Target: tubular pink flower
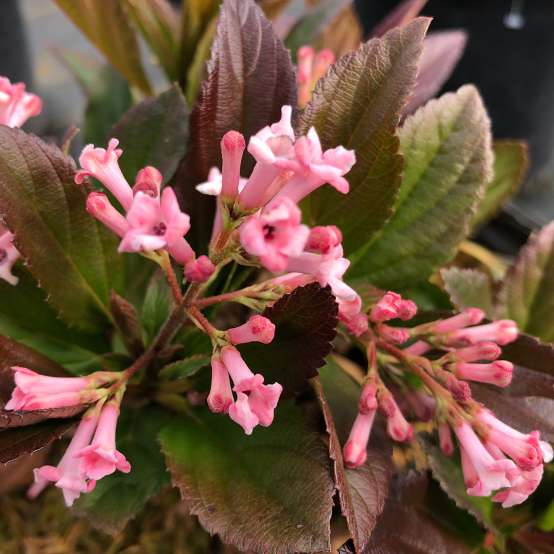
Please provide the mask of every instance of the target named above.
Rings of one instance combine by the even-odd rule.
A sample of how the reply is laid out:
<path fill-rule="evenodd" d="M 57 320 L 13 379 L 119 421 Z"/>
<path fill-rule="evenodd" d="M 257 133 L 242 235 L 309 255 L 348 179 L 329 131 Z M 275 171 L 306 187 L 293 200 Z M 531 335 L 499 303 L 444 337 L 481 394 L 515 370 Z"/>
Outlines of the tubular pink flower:
<path fill-rule="evenodd" d="M 387 432 L 390 437 L 399 442 L 410 441 L 413 437 L 413 428 L 407 421 L 392 395 L 388 393 L 379 398 L 379 406 L 380 408 L 387 418 Z"/>
<path fill-rule="evenodd" d="M 356 160 L 354 151 L 345 149 L 341 146 L 323 152 L 319 138 L 315 129 L 311 128 L 306 136 L 298 138 L 294 145 L 294 157 L 280 158 L 274 164 L 284 170 L 291 171 L 295 174 L 288 180 L 277 194 L 276 198 L 287 197 L 297 203 L 307 196 L 313 191 L 327 183 L 331 184 L 337 191 L 346 194 L 349 190 L 349 183 L 343 176 L 350 171 Z"/>
<path fill-rule="evenodd" d="M 289 159 L 295 155 L 294 146 L 295 136 L 291 122 L 292 110 L 291 106 L 282 106 L 280 121 L 264 128 L 249 139 L 248 152 L 255 158 L 257 162 L 251 175 L 239 195 L 239 203 L 245 210 L 264 206 L 276 193 L 282 184 L 283 170 L 277 166 L 277 161 Z"/>
<path fill-rule="evenodd" d="M 512 461 L 507 459 L 495 460 L 481 442 L 471 427 L 465 422 L 461 422 L 453 427 L 462 451 L 462 465 L 468 494 L 475 496 L 489 496 L 493 491 L 511 485 L 507 476 L 508 471 L 515 469 L 515 465 Z"/>
<path fill-rule="evenodd" d="M 122 150 L 117 148 L 119 141 L 113 137 L 109 142 L 107 149 L 99 148 L 95 148 L 93 144 L 86 145 L 78 159 L 82 169 L 75 174 L 75 184 L 81 184 L 86 176 L 92 176 L 101 182 L 115 197 L 126 211 L 130 209 L 133 202 L 133 191 L 123 175 L 118 163 L 118 159 L 122 154 Z"/>
<path fill-rule="evenodd" d="M 322 254 L 328 254 L 333 251 L 333 249 L 341 244 L 342 240 L 342 234 L 339 228 L 333 225 L 326 226 L 317 226 L 311 229 L 308 238 L 306 245 L 306 251 Z"/>
<path fill-rule="evenodd" d="M 20 127 L 31 117 L 39 115 L 42 110 L 42 100 L 37 95 L 26 92 L 24 83 L 13 83 L 6 77 L 0 77 L 0 124 L 10 127 Z"/>
<path fill-rule="evenodd" d="M 147 166 L 139 171 L 136 176 L 134 185 L 132 190 L 134 195 L 140 192 L 157 199 L 160 195 L 161 186 L 163 181 L 163 176 L 155 167 Z"/>
<path fill-rule="evenodd" d="M 253 389 L 249 396 L 249 404 L 252 411 L 259 419 L 259 424 L 266 427 L 271 425 L 274 418 L 274 412 L 282 392 L 282 387 L 278 382 L 270 385 L 261 385 Z"/>
<path fill-rule="evenodd" d="M 505 345 L 516 340 L 518 336 L 518 331 L 517 324 L 511 320 L 498 320 L 491 323 L 474 327 L 470 327 L 456 330 L 450 333 L 447 340 L 449 344 L 469 345 L 484 341 L 493 341 L 500 345 Z"/>
<path fill-rule="evenodd" d="M 189 261 L 185 266 L 185 270 L 184 272 L 186 280 L 191 282 L 204 283 L 212 276 L 215 271 L 215 266 L 207 256 L 203 255 L 193 260 Z"/>
<path fill-rule="evenodd" d="M 414 356 L 421 356 L 423 355 L 432 349 L 432 346 L 425 341 L 419 340 L 404 349 L 404 353 Z"/>
<path fill-rule="evenodd" d="M 21 256 L 20 252 L 16 248 L 13 243 L 14 236 L 10 231 L 4 230 L 0 225 L 0 278 L 15 286 L 19 280 L 12 272 L 13 266 Z"/>
<path fill-rule="evenodd" d="M 385 340 L 397 344 L 402 344 L 408 341 L 410 337 L 410 333 L 408 329 L 399 327 L 393 327 L 383 324 L 379 324 L 378 328 L 378 332 L 381 337 Z"/>
<path fill-rule="evenodd" d="M 358 413 L 354 422 L 348 439 L 343 449 L 343 456 L 346 467 L 351 468 L 357 468 L 364 464 L 367 458 L 367 447 L 376 412 L 374 409 L 366 413 Z"/>
<path fill-rule="evenodd" d="M 252 315 L 247 322 L 240 326 L 232 328 L 227 331 L 228 338 L 232 344 L 241 344 L 253 342 L 259 342 L 267 345 L 273 341 L 275 333 L 275 325 L 266 317 L 259 315 Z"/>
<path fill-rule="evenodd" d="M 455 368 L 455 375 L 461 379 L 491 384 L 501 387 L 506 387 L 511 383 L 513 370 L 513 364 L 508 361 L 499 360 L 489 364 L 485 364 L 461 362 L 456 363 Z"/>
<path fill-rule="evenodd" d="M 454 445 L 450 427 L 447 423 L 443 422 L 438 425 L 439 440 L 441 451 L 447 456 L 452 456 L 454 452 Z"/>
<path fill-rule="evenodd" d="M 477 325 L 484 319 L 485 315 L 483 311 L 477 308 L 467 308 L 460 313 L 452 317 L 439 321 L 435 324 L 433 329 L 435 333 L 441 334 L 448 333 L 464 328 L 471 325 Z"/>
<path fill-rule="evenodd" d="M 453 354 L 457 360 L 464 362 L 493 361 L 499 357 L 501 353 L 501 349 L 495 342 L 483 342 L 453 351 Z"/>
<path fill-rule="evenodd" d="M 245 148 L 245 140 L 243 135 L 236 131 L 229 131 L 223 137 L 221 141 L 222 165 L 222 185 L 221 196 L 228 200 L 234 200 L 237 196 L 239 192 L 240 170 L 242 158 Z"/>
<path fill-rule="evenodd" d="M 371 321 L 376 322 L 384 322 L 399 317 L 399 312 L 402 299 L 400 295 L 392 291 L 388 291 L 383 296 L 371 309 L 370 316 Z"/>
<path fill-rule="evenodd" d="M 498 493 L 493 497 L 492 501 L 502 503 L 502 508 L 509 508 L 522 503 L 536 490 L 542 479 L 545 467 L 541 464 L 529 471 L 523 471 L 519 470 L 513 474 L 511 487 Z"/>
<path fill-rule="evenodd" d="M 249 254 L 259 257 L 261 264 L 272 272 L 281 272 L 286 268 L 290 257 L 301 255 L 309 234 L 309 230 L 307 226 L 301 224 L 301 212 L 297 205 L 286 197 L 272 202 L 259 214 L 251 217 L 240 227 L 240 238 L 242 246 Z"/>
<path fill-rule="evenodd" d="M 233 381 L 235 391 L 246 392 L 252 390 L 264 382 L 263 376 L 259 374 L 254 374 L 243 360 L 238 350 L 233 346 L 227 346 L 222 349 L 221 354 L 223 362 Z"/>
<path fill-rule="evenodd" d="M 207 399 L 207 403 L 211 411 L 215 413 L 226 413 L 233 402 L 233 397 L 228 373 L 226 367 L 221 361 L 219 357 L 214 355 L 211 361 L 211 368 L 212 368 L 210 392 Z"/>
<path fill-rule="evenodd" d="M 82 460 L 82 467 L 84 472 L 88 478 L 95 481 L 113 473 L 117 470 L 128 474 L 131 470 L 131 466 L 123 454 L 116 449 L 116 430 L 119 413 L 119 407 L 117 402 L 113 400 L 107 403 L 102 409 L 92 443 L 79 451 L 76 456 Z"/>
<path fill-rule="evenodd" d="M 97 411 L 93 408 L 83 416 L 79 425 L 65 453 L 57 467 L 49 466 L 43 466 L 34 470 L 35 483 L 28 491 L 29 498 L 36 498 L 50 482 L 54 482 L 56 487 L 62 489 L 65 502 L 69 508 L 82 493 L 87 493 L 94 489 L 95 480 L 88 480 L 78 456 L 79 452 L 89 445 L 98 421 Z"/>
<path fill-rule="evenodd" d="M 251 435 L 253 430 L 259 423 L 259 419 L 252 411 L 248 396 L 242 392 L 237 392 L 237 399 L 229 408 L 228 412 L 231 419 L 242 427 L 246 435 Z"/>
<path fill-rule="evenodd" d="M 129 229 L 129 224 L 123 215 L 115 209 L 106 195 L 100 192 L 93 192 L 88 195 L 86 203 L 86 208 L 89 214 L 90 214 L 119 236 L 122 238 Z"/>

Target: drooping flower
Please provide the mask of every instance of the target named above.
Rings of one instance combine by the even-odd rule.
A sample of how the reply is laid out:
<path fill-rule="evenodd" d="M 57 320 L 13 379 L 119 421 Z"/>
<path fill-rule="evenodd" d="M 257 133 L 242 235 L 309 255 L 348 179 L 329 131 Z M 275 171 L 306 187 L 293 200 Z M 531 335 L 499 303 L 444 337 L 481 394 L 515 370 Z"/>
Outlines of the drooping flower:
<path fill-rule="evenodd" d="M 397 404 L 391 393 L 384 393 L 379 398 L 379 406 L 381 410 L 387 418 L 387 432 L 391 438 L 399 442 L 410 441 L 413 437 L 413 427 L 406 419 Z"/>
<path fill-rule="evenodd" d="M 42 110 L 42 101 L 39 96 L 26 92 L 26 88 L 24 83 L 13 83 L 6 77 L 0 77 L 0 124 L 10 127 L 20 127 L 31 117 L 39 115 Z"/>
<path fill-rule="evenodd" d="M 511 383 L 513 370 L 513 363 L 501 360 L 490 363 L 479 363 L 457 362 L 454 370 L 457 377 L 465 380 L 486 383 L 502 387 L 506 387 Z"/>
<path fill-rule="evenodd" d="M 151 166 L 146 166 L 137 173 L 132 191 L 135 196 L 139 191 L 154 198 L 158 198 L 160 195 L 161 186 L 163 182 L 163 177 L 159 170 Z"/>
<path fill-rule="evenodd" d="M 343 456 L 346 467 L 351 468 L 359 467 L 364 464 L 367 458 L 367 447 L 376 412 L 376 408 L 366 413 L 358 413 L 353 424 L 349 437 L 343 449 Z"/>
<path fill-rule="evenodd" d="M 123 454 L 116 449 L 116 431 L 119 414 L 119 403 L 115 398 L 106 403 L 101 412 L 93 439 L 90 445 L 83 447 L 76 455 L 82 461 L 82 469 L 84 473 L 90 480 L 95 481 L 113 473 L 117 470 L 128 474 L 131 470 L 131 466 Z"/>
<path fill-rule="evenodd" d="M 244 137 L 241 133 L 234 131 L 229 131 L 223 137 L 221 142 L 222 164 L 222 182 L 221 197 L 227 200 L 233 200 L 238 196 L 241 177 L 240 172 L 241 164 L 243 153 L 245 149 L 245 141 Z"/>
<path fill-rule="evenodd" d="M 21 255 L 13 243 L 14 235 L 2 226 L 0 226 L 0 278 L 3 279 L 12 285 L 16 285 L 20 279 L 11 272 L 16 261 L 21 257 Z"/>
<path fill-rule="evenodd" d="M 209 394 L 207 398 L 207 403 L 211 411 L 215 413 L 226 413 L 234 400 L 232 393 L 229 374 L 219 355 L 213 355 L 211 361 L 211 385 Z"/>
<path fill-rule="evenodd" d="M 240 227 L 240 239 L 243 247 L 249 254 L 259 257 L 261 265 L 274 272 L 280 272 L 286 269 L 290 257 L 298 256 L 302 253 L 310 232 L 307 226 L 301 224 L 301 212 L 297 205 L 286 197 L 270 202 L 260 214 L 252 216 Z"/>
<path fill-rule="evenodd" d="M 259 315 L 252 315 L 247 322 L 240 326 L 232 328 L 227 331 L 227 335 L 230 342 L 235 345 L 253 342 L 259 342 L 267 345 L 273 341 L 275 333 L 275 325 L 266 317 Z"/>
<path fill-rule="evenodd" d="M 518 336 L 518 331 L 517 324 L 511 320 L 497 320 L 488 324 L 471 327 L 467 327 L 455 330 L 448 335 L 448 344 L 455 345 L 469 345 L 484 341 L 492 341 L 500 345 L 505 345 L 516 340 Z"/>
<path fill-rule="evenodd" d="M 316 53 L 312 46 L 306 46 L 300 47 L 297 54 L 298 64 L 297 80 L 298 86 L 298 102 L 300 107 L 304 107 L 309 102 L 313 90 L 318 80 L 323 77 L 327 70 L 335 61 L 335 55 L 330 49 L 324 49 Z"/>
<path fill-rule="evenodd" d="M 122 238 L 129 231 L 129 224 L 123 215 L 119 211 L 114 208 L 109 199 L 104 193 L 98 192 L 92 192 L 87 196 L 86 207 L 87 211 L 112 231 Z"/>

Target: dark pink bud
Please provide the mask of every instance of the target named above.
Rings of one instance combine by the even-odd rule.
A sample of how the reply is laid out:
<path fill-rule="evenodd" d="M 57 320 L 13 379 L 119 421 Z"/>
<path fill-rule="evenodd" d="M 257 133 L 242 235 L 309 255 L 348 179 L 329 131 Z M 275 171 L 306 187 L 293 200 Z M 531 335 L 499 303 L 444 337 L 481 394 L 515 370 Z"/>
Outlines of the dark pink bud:
<path fill-rule="evenodd" d="M 331 225 L 329 226 L 317 226 L 311 229 L 306 246 L 306 250 L 317 253 L 323 254 L 327 254 L 342 242 L 342 233 L 336 226 Z"/>
<path fill-rule="evenodd" d="M 266 317 L 259 315 L 254 315 L 243 325 L 230 329 L 227 332 L 230 342 L 234 344 L 242 344 L 252 342 L 258 342 L 268 344 L 272 342 L 275 334 L 275 325 Z"/>
<path fill-rule="evenodd" d="M 189 262 L 185 265 L 185 277 L 188 281 L 202 283 L 206 281 L 211 277 L 215 270 L 215 266 L 207 256 L 203 255 Z"/>
<path fill-rule="evenodd" d="M 417 313 L 417 305 L 413 301 L 409 300 L 402 300 L 399 305 L 398 310 L 398 316 L 401 320 L 406 321 L 412 319 Z"/>
<path fill-rule="evenodd" d="M 469 384 L 463 381 L 458 380 L 454 375 L 448 375 L 446 382 L 447 387 L 456 401 L 463 403 L 468 401 L 472 398 L 471 391 Z"/>
<path fill-rule="evenodd" d="M 410 333 L 408 329 L 405 328 L 393 327 L 383 324 L 381 324 L 378 329 L 379 334 L 384 340 L 389 341 L 396 344 L 402 344 L 408 341 L 410 337 Z"/>
<path fill-rule="evenodd" d="M 398 317 L 399 313 L 399 308 L 402 301 L 401 297 L 399 294 L 389 291 L 375 304 L 370 313 L 370 319 L 374 322 L 384 322 Z"/>
<path fill-rule="evenodd" d="M 377 409 L 378 405 L 376 396 L 377 388 L 374 383 L 366 383 L 363 388 L 359 401 L 358 409 L 361 414 L 367 414 Z"/>

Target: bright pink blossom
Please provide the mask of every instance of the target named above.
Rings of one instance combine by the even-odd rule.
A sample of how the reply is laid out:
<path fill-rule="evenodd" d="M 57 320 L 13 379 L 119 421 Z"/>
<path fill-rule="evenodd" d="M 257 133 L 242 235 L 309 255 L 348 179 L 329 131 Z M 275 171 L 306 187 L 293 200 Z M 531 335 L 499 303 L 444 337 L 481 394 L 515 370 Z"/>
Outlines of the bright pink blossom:
<path fill-rule="evenodd" d="M 89 480 L 78 457 L 79 452 L 89 445 L 98 421 L 97 409 L 93 409 L 84 415 L 65 453 L 57 467 L 49 466 L 43 466 L 34 470 L 35 483 L 28 491 L 29 498 L 36 498 L 50 482 L 54 482 L 56 487 L 62 489 L 66 505 L 70 508 L 81 493 L 87 493 L 94 489 L 96 480 Z"/>
<path fill-rule="evenodd" d="M 181 211 L 174 192 L 170 187 L 165 187 L 160 200 L 141 192 L 137 193 L 127 214 L 127 221 L 129 225 L 129 229 L 123 238 L 119 247 L 119 252 L 148 252 L 165 248 L 177 262 L 184 264 L 194 258 L 194 252 L 187 241 L 183 238 L 190 228 L 190 217 Z"/>
<path fill-rule="evenodd" d="M 11 83 L 7 77 L 0 77 L 0 124 L 10 127 L 20 127 L 31 117 L 39 115 L 42 110 L 42 100 L 37 95 L 26 92 L 26 88 L 24 83 Z"/>
<path fill-rule="evenodd" d="M 259 342 L 267 345 L 273 341 L 275 333 L 275 325 L 266 317 L 259 315 L 252 315 L 247 322 L 240 326 L 229 329 L 227 333 L 229 340 L 232 344 L 241 344 L 253 342 Z"/>
<path fill-rule="evenodd" d="M 464 328 L 471 325 L 477 325 L 484 319 L 485 315 L 483 311 L 477 308 L 467 308 L 458 314 L 449 318 L 440 321 L 434 324 L 433 331 L 438 334 L 450 333 L 457 330 Z"/>
<path fill-rule="evenodd" d="M 119 404 L 114 400 L 110 400 L 102 409 L 94 436 L 90 445 L 83 448 L 75 455 L 82 460 L 82 467 L 85 474 L 89 479 L 95 481 L 113 473 L 117 470 L 128 474 L 131 470 L 131 466 L 123 454 L 116 449 L 116 430 L 119 413 Z"/>
<path fill-rule="evenodd" d="M 412 319 L 417 313 L 417 305 L 411 300 L 401 300 L 398 311 L 398 316 L 401 320 L 406 321 Z"/>
<path fill-rule="evenodd" d="M 371 321 L 376 322 L 384 322 L 399 317 L 399 311 L 402 300 L 400 295 L 391 291 L 387 291 L 380 299 L 371 309 L 370 316 Z"/>
<path fill-rule="evenodd" d="M 20 279 L 12 273 L 13 266 L 21 256 L 21 255 L 13 243 L 14 235 L 2 226 L 0 226 L 0 278 L 3 279 L 12 285 L 16 285 Z"/>
<path fill-rule="evenodd" d="M 136 176 L 134 185 L 132 190 L 134 195 L 141 192 L 157 199 L 160 195 L 160 191 L 163 181 L 163 177 L 159 170 L 151 166 L 147 166 L 139 171 Z"/>
<path fill-rule="evenodd" d="M 419 340 L 404 349 L 404 353 L 414 356 L 421 356 L 423 355 L 432 349 L 431 345 L 424 341 Z"/>
<path fill-rule="evenodd" d="M 333 251 L 333 249 L 341 244 L 342 240 L 342 234 L 339 228 L 333 225 L 326 226 L 319 226 L 313 227 L 310 231 L 306 245 L 306 251 L 322 254 L 328 254 Z"/>
<path fill-rule="evenodd" d="M 75 182 L 80 185 L 86 176 L 92 176 L 101 182 L 115 197 L 125 210 L 129 210 L 133 201 L 133 191 L 122 173 L 118 163 L 118 158 L 122 155 L 123 151 L 117 147 L 119 143 L 117 139 L 113 138 L 109 140 L 108 149 L 96 148 L 92 144 L 86 145 L 78 159 L 82 169 L 75 174 Z"/>
<path fill-rule="evenodd" d="M 213 413 L 226 413 L 234 400 L 233 397 L 230 382 L 229 375 L 225 366 L 219 357 L 214 355 L 211 361 L 211 383 L 210 392 L 207 399 L 208 406 Z"/>
<path fill-rule="evenodd" d="M 354 422 L 348 439 L 343 448 L 343 456 L 346 467 L 351 468 L 357 468 L 364 464 L 367 458 L 367 447 L 376 412 L 374 409 L 365 413 L 358 413 Z"/>
<path fill-rule="evenodd" d="M 186 280 L 191 282 L 202 283 L 206 282 L 212 276 L 216 269 L 212 261 L 207 256 L 203 255 L 186 263 L 184 272 Z"/>
<path fill-rule="evenodd" d="M 502 508 L 509 508 L 522 503 L 536 490 L 542 479 L 545 467 L 541 464 L 528 471 L 517 470 L 511 473 L 511 484 L 510 488 L 500 491 L 493 497 L 492 501 L 502 503 Z"/>
<path fill-rule="evenodd" d="M 309 230 L 307 226 L 301 224 L 301 212 L 297 205 L 286 197 L 271 202 L 260 214 L 251 216 L 240 228 L 240 238 L 243 248 L 251 255 L 258 256 L 262 265 L 273 272 L 280 272 L 286 269 L 290 257 L 299 256 L 303 250 L 309 235 Z"/>
<path fill-rule="evenodd" d="M 511 320 L 498 320 L 488 324 L 471 327 L 455 330 L 448 335 L 448 344 L 455 345 L 469 345 L 484 341 L 493 341 L 500 345 L 505 345 L 516 340 L 518 336 L 518 331 L 517 324 Z"/>
<path fill-rule="evenodd" d="M 463 362 L 494 361 L 501 355 L 501 349 L 495 342 L 483 342 L 463 348 L 459 348 L 451 353 L 458 360 Z"/>
<path fill-rule="evenodd" d="M 222 185 L 221 196 L 226 199 L 230 200 L 234 200 L 237 196 L 239 192 L 240 174 L 240 170 L 243 153 L 245 149 L 245 140 L 243 135 L 236 131 L 229 131 L 223 137 L 221 141 L 222 165 Z"/>
<path fill-rule="evenodd" d="M 238 392 L 236 401 L 232 403 L 228 410 L 229 415 L 231 419 L 242 427 L 246 435 L 251 435 L 254 429 L 260 422 L 258 416 L 253 411 L 247 395 L 242 392 Z"/>
<path fill-rule="evenodd" d="M 92 192 L 87 196 L 86 207 L 87 211 L 95 218 L 101 222 L 112 231 L 122 238 L 125 235 L 129 229 L 129 224 L 123 215 L 113 207 L 109 199 L 104 193 L 98 192 Z"/>
<path fill-rule="evenodd" d="M 465 380 L 487 383 L 501 387 L 506 387 L 511 383 L 513 370 L 513 364 L 508 361 L 499 360 L 488 364 L 484 363 L 479 363 L 457 362 L 455 366 L 455 372 L 458 377 Z"/>

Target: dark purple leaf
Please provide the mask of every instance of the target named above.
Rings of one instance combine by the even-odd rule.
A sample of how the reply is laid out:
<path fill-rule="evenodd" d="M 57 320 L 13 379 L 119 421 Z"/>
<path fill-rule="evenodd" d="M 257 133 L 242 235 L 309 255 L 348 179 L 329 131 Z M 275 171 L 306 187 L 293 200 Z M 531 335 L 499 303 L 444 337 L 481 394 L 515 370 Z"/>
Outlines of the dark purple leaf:
<path fill-rule="evenodd" d="M 287 104 L 296 106 L 296 89 L 295 72 L 288 52 L 275 34 L 271 24 L 252 0 L 224 0 L 218 24 L 216 36 L 207 68 L 208 76 L 202 85 L 198 101 L 191 115 L 191 135 L 188 155 L 178 171 L 175 181 L 175 187 L 182 205 L 191 216 L 193 226 L 189 235 L 196 247 L 205 245 L 209 237 L 214 204 L 213 199 L 195 191 L 195 185 L 205 180 L 211 167 L 221 165 L 220 140 L 227 131 L 234 129 L 244 134 L 246 140 L 266 125 L 279 120 L 281 107 Z M 243 173 L 246 177 L 252 168 L 252 159 L 245 159 Z"/>
<path fill-rule="evenodd" d="M 393 10 L 372 30 L 371 35 L 373 37 L 380 37 L 393 28 L 405 26 L 417 17 L 427 2 L 427 0 L 404 0 Z"/>
<path fill-rule="evenodd" d="M 0 463 L 7 463 L 23 455 L 35 452 L 47 446 L 54 441 L 62 437 L 75 423 L 73 420 L 52 420 L 25 427 L 9 429 L 0 432 Z"/>
<path fill-rule="evenodd" d="M 464 51 L 467 40 L 467 33 L 462 30 L 450 30 L 431 33 L 426 37 L 420 62 L 418 75 L 415 88 L 404 111 L 405 115 L 413 113 L 417 108 L 436 95 L 451 75 Z"/>
<path fill-rule="evenodd" d="M 66 407 L 61 408 L 24 411 L 11 411 L 0 409 L 0 429 L 12 428 L 29 426 L 50 419 L 63 419 L 72 418 L 85 410 L 86 406 L 82 405 Z"/>
<path fill-rule="evenodd" d="M 276 325 L 275 339 L 268 345 L 253 343 L 241 345 L 239 349 L 252 369 L 261 372 L 265 377 L 266 382 L 280 382 L 288 394 L 298 391 L 306 385 L 306 380 L 317 375 L 317 370 L 325 364 L 325 358 L 331 350 L 336 333 L 338 307 L 329 287 L 323 288 L 315 282 L 306 286 L 297 288 L 290 294 L 285 295 L 271 307 L 262 313 Z"/>

